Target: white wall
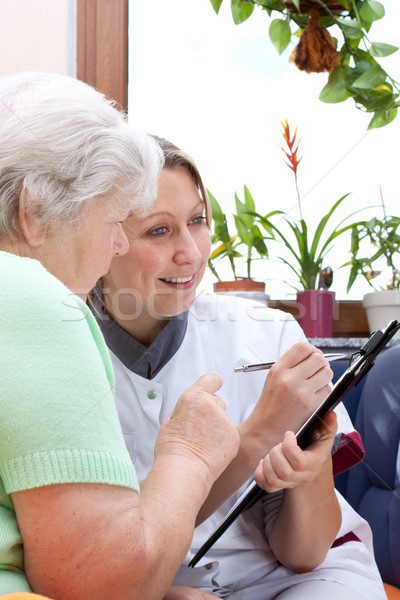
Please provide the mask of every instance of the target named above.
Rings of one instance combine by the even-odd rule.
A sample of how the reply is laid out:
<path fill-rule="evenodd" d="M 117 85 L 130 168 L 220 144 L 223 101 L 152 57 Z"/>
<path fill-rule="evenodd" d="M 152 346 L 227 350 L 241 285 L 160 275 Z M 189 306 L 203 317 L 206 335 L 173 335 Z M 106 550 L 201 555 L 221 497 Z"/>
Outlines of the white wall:
<path fill-rule="evenodd" d="M 0 76 L 17 71 L 36 70 L 63 73 L 72 75 L 76 75 L 75 42 L 76 21 L 75 14 L 76 0 L 0 0 Z"/>

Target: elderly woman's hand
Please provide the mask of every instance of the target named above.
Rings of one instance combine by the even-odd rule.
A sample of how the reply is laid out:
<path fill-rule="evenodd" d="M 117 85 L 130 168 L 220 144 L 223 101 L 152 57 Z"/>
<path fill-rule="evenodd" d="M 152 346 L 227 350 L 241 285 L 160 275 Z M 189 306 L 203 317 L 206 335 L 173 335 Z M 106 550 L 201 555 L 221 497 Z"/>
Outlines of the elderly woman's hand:
<path fill-rule="evenodd" d="M 221 377 L 215 373 L 208 373 L 182 394 L 174 410 L 161 427 L 152 467 L 141 487 L 140 496 L 130 489 L 111 485 L 77 484 L 51 485 L 12 494 L 19 524 L 23 532 L 25 567 L 32 589 L 68 600 L 74 600 L 79 594 L 94 597 L 101 592 L 105 598 L 123 600 L 134 597 L 146 600 L 162 597 L 189 548 L 198 511 L 208 495 L 211 484 L 236 454 L 239 446 L 239 433 L 227 416 L 222 400 L 214 395 L 221 385 Z M 57 577 L 47 578 L 47 572 L 57 572 Z M 104 569 L 105 562 L 113 568 Z"/>
<path fill-rule="evenodd" d="M 183 393 L 172 412 L 161 426 L 155 450 L 155 455 L 168 454 L 179 455 L 197 463 L 197 468 L 204 467 L 204 471 L 208 472 L 207 477 L 210 484 L 215 480 L 234 457 L 238 451 L 240 440 L 237 430 L 226 414 L 224 403 L 215 393 L 222 384 L 221 376 L 213 372 L 208 372 L 201 377 L 187 390 Z"/>

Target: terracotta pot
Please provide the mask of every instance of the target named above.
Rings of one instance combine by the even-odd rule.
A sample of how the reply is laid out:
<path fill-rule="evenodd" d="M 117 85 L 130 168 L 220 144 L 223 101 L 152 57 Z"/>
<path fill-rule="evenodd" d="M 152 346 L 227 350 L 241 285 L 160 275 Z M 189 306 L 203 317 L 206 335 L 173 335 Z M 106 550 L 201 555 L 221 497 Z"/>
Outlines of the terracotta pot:
<path fill-rule="evenodd" d="M 297 292 L 297 306 L 298 314 L 297 319 L 305 334 L 309 338 L 329 338 L 333 337 L 335 308 L 335 292 L 327 290 L 305 290 Z"/>
<path fill-rule="evenodd" d="M 214 283 L 213 286 L 214 292 L 238 292 L 242 291 L 247 292 L 265 292 L 265 283 L 256 281 L 249 279 L 237 279 L 239 280 L 225 281 L 219 281 Z"/>

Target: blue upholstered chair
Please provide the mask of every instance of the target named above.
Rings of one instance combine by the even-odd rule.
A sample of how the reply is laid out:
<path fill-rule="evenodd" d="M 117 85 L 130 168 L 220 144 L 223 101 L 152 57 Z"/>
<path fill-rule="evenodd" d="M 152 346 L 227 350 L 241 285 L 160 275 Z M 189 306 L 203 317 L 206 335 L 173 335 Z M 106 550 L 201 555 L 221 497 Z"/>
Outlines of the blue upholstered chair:
<path fill-rule="evenodd" d="M 345 404 L 362 439 L 366 453 L 364 461 L 346 473 L 337 477 L 336 486 L 360 515 L 368 521 L 373 531 L 376 560 L 383 579 L 387 583 L 400 587 L 400 407 L 400 346 L 393 346 L 379 355 L 371 371 L 346 399 Z M 336 379 L 343 371 L 346 365 L 333 363 Z"/>

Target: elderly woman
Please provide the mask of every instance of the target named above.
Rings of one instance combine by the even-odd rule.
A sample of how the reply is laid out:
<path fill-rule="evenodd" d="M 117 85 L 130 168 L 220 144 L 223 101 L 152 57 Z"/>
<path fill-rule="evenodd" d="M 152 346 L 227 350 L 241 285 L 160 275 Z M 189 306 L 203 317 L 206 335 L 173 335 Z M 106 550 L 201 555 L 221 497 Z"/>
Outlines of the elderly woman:
<path fill-rule="evenodd" d="M 146 136 L 134 133 L 111 103 L 92 88 L 72 78 L 50 74 L 28 73 L 0 78 L 0 289 L 1 371 L 0 448 L 0 594 L 31 590 L 58 600 L 97 599 L 162 599 L 189 547 L 196 516 L 216 478 L 238 451 L 238 434 L 225 413 L 222 401 L 214 395 L 222 381 L 216 373 L 207 373 L 180 397 L 174 410 L 161 427 L 152 467 L 139 494 L 138 480 L 122 437 L 113 399 L 114 381 L 112 367 L 103 338 L 84 300 L 97 279 L 107 273 L 112 256 L 125 254 L 129 245 L 120 223 L 132 212 L 150 208 L 163 158 L 156 143 Z"/>

